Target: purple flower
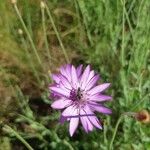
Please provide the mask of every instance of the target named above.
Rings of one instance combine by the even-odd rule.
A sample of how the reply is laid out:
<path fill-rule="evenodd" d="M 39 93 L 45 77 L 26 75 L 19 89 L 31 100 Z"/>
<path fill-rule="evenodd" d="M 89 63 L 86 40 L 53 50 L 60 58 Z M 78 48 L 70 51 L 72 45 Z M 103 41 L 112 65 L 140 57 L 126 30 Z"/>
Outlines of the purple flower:
<path fill-rule="evenodd" d="M 52 104 L 51 107 L 55 109 L 62 109 L 62 114 L 60 120 L 62 122 L 66 121 L 70 121 L 69 130 L 71 136 L 73 135 L 78 126 L 80 121 L 83 126 L 84 130 L 88 133 L 88 132 L 93 130 L 94 127 L 101 129 L 102 129 L 102 126 L 100 122 L 94 113 L 95 111 L 106 114 L 110 114 L 111 110 L 105 107 L 104 107 L 102 102 L 106 101 L 111 100 L 111 96 L 109 96 L 102 94 L 104 90 L 108 88 L 110 84 L 111 83 L 106 83 L 98 85 L 97 84 L 99 77 L 93 70 L 90 70 L 90 66 L 88 65 L 83 71 L 83 65 L 81 65 L 76 68 L 72 65 L 68 64 L 66 65 L 61 67 L 60 69 L 60 73 L 58 74 L 54 74 L 53 73 L 52 78 L 55 82 L 56 83 L 49 87 L 50 90 L 52 94 L 56 96 L 56 98 Z"/>

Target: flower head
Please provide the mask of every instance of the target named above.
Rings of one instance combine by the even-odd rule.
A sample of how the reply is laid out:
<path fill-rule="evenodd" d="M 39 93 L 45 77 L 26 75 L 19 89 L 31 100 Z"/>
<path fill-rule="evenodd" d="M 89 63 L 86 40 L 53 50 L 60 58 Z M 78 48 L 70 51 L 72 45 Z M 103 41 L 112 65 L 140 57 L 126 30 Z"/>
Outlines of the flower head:
<path fill-rule="evenodd" d="M 70 121 L 69 130 L 71 136 L 73 135 L 77 128 L 80 121 L 86 133 L 87 132 L 92 131 L 94 127 L 101 129 L 102 129 L 102 126 L 100 122 L 94 113 L 95 111 L 106 114 L 110 114 L 111 110 L 105 107 L 101 102 L 111 100 L 111 96 L 109 96 L 102 94 L 104 90 L 108 88 L 110 84 L 111 83 L 106 83 L 98 85 L 97 83 L 99 79 L 99 75 L 97 74 L 92 70 L 91 70 L 89 64 L 83 71 L 83 65 L 81 65 L 76 68 L 72 65 L 68 64 L 66 65 L 61 67 L 60 69 L 60 73 L 58 74 L 54 74 L 53 73 L 52 78 L 55 82 L 55 84 L 51 85 L 49 88 L 53 96 L 57 97 L 56 98 L 52 104 L 51 107 L 55 109 L 59 109 L 62 110 L 61 120 L 62 122 L 66 121 Z"/>

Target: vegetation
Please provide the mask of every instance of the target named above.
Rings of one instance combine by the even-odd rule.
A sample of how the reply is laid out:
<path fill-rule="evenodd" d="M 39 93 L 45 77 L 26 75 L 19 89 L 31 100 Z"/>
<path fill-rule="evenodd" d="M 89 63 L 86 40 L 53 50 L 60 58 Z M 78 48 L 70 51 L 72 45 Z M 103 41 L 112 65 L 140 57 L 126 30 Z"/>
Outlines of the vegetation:
<path fill-rule="evenodd" d="M 150 123 L 142 123 L 132 116 L 137 112 L 144 110 L 150 111 L 150 41 L 149 37 L 150 33 L 150 18 L 149 11 L 150 5 L 149 0 L 80 0 L 53 0 L 49 1 L 31 0 L 14 0 L 8 1 L 0 0 L 0 150 L 23 149 L 38 149 L 47 150 L 51 149 L 64 150 L 68 149 L 73 150 L 85 149 L 86 150 L 96 149 L 109 150 L 150 150 Z M 102 82 L 111 82 L 111 87 L 108 92 L 113 97 L 113 101 L 107 104 L 113 110 L 113 114 L 109 116 L 98 115 L 101 119 L 103 123 L 103 130 L 95 130 L 88 134 L 84 133 L 82 127 L 78 129 L 77 133 L 72 137 L 69 136 L 67 123 L 63 124 L 59 124 L 59 112 L 51 109 L 50 105 L 52 101 L 49 97 L 48 85 L 52 82 L 50 76 L 52 72 L 57 72 L 60 66 L 67 63 L 71 63 L 75 65 L 82 64 L 86 65 L 91 64 L 92 68 L 98 72 L 102 78 Z"/>

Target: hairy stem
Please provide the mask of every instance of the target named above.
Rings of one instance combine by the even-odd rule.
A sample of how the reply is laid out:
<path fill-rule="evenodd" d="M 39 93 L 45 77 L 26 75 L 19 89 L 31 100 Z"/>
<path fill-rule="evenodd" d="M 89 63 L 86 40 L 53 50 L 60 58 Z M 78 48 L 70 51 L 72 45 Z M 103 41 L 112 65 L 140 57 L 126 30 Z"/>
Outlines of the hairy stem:
<path fill-rule="evenodd" d="M 42 64 L 41 60 L 39 56 L 36 48 L 30 34 L 26 26 L 20 13 L 16 3 L 13 4 L 15 10 L 22 25 L 25 32 L 26 33 L 31 45 L 31 47 L 32 47 L 35 54 L 37 58 L 39 64 L 42 66 Z"/>
<path fill-rule="evenodd" d="M 50 11 L 47 5 L 45 3 L 45 6 L 46 10 L 51 22 L 53 28 L 59 42 L 59 43 L 64 55 L 67 62 L 67 63 L 71 62 L 69 60 L 69 58 L 67 54 L 66 50 L 63 44 L 60 36 L 55 24 Z"/>
<path fill-rule="evenodd" d="M 17 137 L 15 138 L 17 138 L 26 146 L 28 150 L 34 150 L 27 142 L 24 138 L 19 135 L 16 131 L 9 126 L 8 125 L 4 125 L 4 128 L 3 128 L 6 132 L 11 133 Z"/>
<path fill-rule="evenodd" d="M 116 124 L 114 132 L 109 146 L 109 150 L 112 150 L 114 140 L 118 129 L 118 127 L 122 119 L 122 115 L 121 115 L 118 120 Z"/>

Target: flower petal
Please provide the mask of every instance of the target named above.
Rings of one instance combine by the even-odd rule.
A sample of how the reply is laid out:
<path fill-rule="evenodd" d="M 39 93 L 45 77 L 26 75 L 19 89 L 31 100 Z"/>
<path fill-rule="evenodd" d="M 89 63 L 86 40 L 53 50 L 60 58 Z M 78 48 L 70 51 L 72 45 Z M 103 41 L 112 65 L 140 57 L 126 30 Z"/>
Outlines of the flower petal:
<path fill-rule="evenodd" d="M 70 93 L 65 90 L 62 89 L 58 87 L 49 87 L 50 90 L 57 93 L 57 94 L 67 97 L 71 96 L 70 95 Z"/>
<path fill-rule="evenodd" d="M 69 81 L 70 83 L 71 81 L 71 69 L 72 65 L 68 64 L 66 66 L 66 70 L 65 68 L 66 72 L 66 77 Z"/>
<path fill-rule="evenodd" d="M 78 66 L 76 70 L 78 78 L 80 78 L 82 71 L 83 65 L 79 65 L 81 66 Z"/>
<path fill-rule="evenodd" d="M 111 114 L 112 113 L 111 109 L 108 108 L 100 105 L 97 103 L 91 102 L 93 103 L 89 103 L 90 107 L 93 111 L 95 111 L 106 114 Z"/>
<path fill-rule="evenodd" d="M 88 118 L 91 122 L 96 128 L 102 129 L 102 127 L 97 117 L 95 116 L 89 116 Z"/>
<path fill-rule="evenodd" d="M 71 82 L 71 65 L 69 64 L 66 65 L 61 67 L 60 70 L 61 74 L 64 76 Z"/>
<path fill-rule="evenodd" d="M 72 101 L 67 99 L 58 99 L 60 100 L 55 100 L 51 105 L 52 108 L 57 109 L 64 109 L 66 107 L 71 105 Z"/>
<path fill-rule="evenodd" d="M 87 84 L 94 76 L 94 71 L 92 69 L 92 72 L 91 70 L 87 80 Z"/>
<path fill-rule="evenodd" d="M 93 116 L 94 114 L 87 105 L 85 106 L 84 107 L 80 109 L 80 119 L 83 126 L 86 132 L 91 131 L 93 130 L 93 126 L 89 119 L 88 120 L 88 116 Z"/>
<path fill-rule="evenodd" d="M 78 126 L 79 122 L 79 118 L 72 118 L 71 117 L 70 122 L 69 128 L 70 136 L 74 136 L 73 135 Z"/>
<path fill-rule="evenodd" d="M 99 75 L 95 75 L 88 83 L 85 88 L 85 90 L 90 90 L 94 85 L 95 87 L 95 85 L 99 79 Z"/>
<path fill-rule="evenodd" d="M 105 95 L 99 94 L 101 95 L 97 94 L 98 95 L 94 94 L 96 95 L 89 96 L 89 101 L 95 101 L 99 102 L 111 100 L 112 98 L 113 97 Z"/>
<path fill-rule="evenodd" d="M 62 66 L 60 69 L 61 74 L 65 76 L 66 78 L 67 74 L 65 68 L 65 66 Z"/>
<path fill-rule="evenodd" d="M 51 78 L 52 78 L 58 85 L 60 81 L 59 75 L 57 74 L 52 74 Z"/>
<path fill-rule="evenodd" d="M 85 131 L 88 133 L 88 125 L 86 119 L 84 117 L 80 117 L 81 123 Z"/>
<path fill-rule="evenodd" d="M 79 116 L 79 111 L 78 107 L 77 107 L 73 105 L 72 105 L 68 107 L 62 112 L 62 115 L 69 118 L 69 117 L 72 118 L 78 118 Z"/>
<path fill-rule="evenodd" d="M 88 90 L 88 94 L 89 94 L 93 95 L 101 92 L 108 88 L 110 85 L 110 83 L 106 83 L 99 85 L 93 88 L 89 91 Z"/>
<path fill-rule="evenodd" d="M 90 66 L 88 65 L 85 69 L 81 77 L 80 83 L 81 85 L 81 89 L 84 89 L 87 82 L 90 71 Z"/>
<path fill-rule="evenodd" d="M 83 127 L 86 132 L 88 133 L 88 132 L 93 130 L 93 125 L 92 124 L 89 120 L 89 119 L 85 117 L 81 117 L 80 119 Z"/>
<path fill-rule="evenodd" d="M 89 120 L 87 116 L 87 115 L 84 110 L 81 109 L 80 112 L 80 119 L 84 129 L 88 134 L 88 131 L 92 131 L 93 130 L 93 126 L 91 122 Z"/>
<path fill-rule="evenodd" d="M 70 83 L 66 77 L 62 75 L 60 78 L 61 78 L 61 83 L 65 86 L 63 87 L 67 87 L 66 88 L 71 90 L 72 88 L 71 84 Z"/>
<path fill-rule="evenodd" d="M 88 120 L 96 127 L 101 129 L 102 128 L 99 121 L 93 112 L 88 105 L 86 105 L 83 110 L 87 116 Z M 88 122 L 88 124 L 89 124 L 89 123 Z M 91 131 L 91 130 L 90 129 L 90 131 Z"/>
<path fill-rule="evenodd" d="M 61 115 L 59 121 L 62 125 L 65 121 L 68 121 L 67 117 L 65 117 Z"/>
<path fill-rule="evenodd" d="M 75 68 L 72 64 L 71 77 L 73 86 L 75 89 L 78 88 L 78 82 L 77 73 Z"/>

